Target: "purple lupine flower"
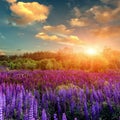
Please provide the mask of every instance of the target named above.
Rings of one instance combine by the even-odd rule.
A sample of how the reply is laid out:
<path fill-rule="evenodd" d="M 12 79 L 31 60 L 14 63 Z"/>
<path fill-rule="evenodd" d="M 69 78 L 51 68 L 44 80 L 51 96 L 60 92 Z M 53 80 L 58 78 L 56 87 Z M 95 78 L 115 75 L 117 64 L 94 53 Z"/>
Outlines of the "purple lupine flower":
<path fill-rule="evenodd" d="M 40 101 L 40 96 L 39 91 L 35 90 L 34 91 L 34 95 L 37 100 Z"/>
<path fill-rule="evenodd" d="M 46 102 L 45 94 L 42 94 L 42 101 L 41 101 L 42 103 L 42 107 L 45 107 L 45 100 Z"/>
<path fill-rule="evenodd" d="M 111 94 L 110 89 L 108 86 L 104 86 L 104 91 L 106 96 L 111 98 Z"/>
<path fill-rule="evenodd" d="M 6 116 L 7 118 L 11 117 L 12 114 L 10 114 L 11 110 L 11 107 L 9 103 L 6 107 Z"/>
<path fill-rule="evenodd" d="M 79 97 L 81 102 L 83 103 L 84 101 L 84 90 L 82 88 L 79 92 Z"/>
<path fill-rule="evenodd" d="M 62 120 L 67 120 L 67 118 L 65 113 L 63 113 L 62 118 Z"/>
<path fill-rule="evenodd" d="M 36 99 L 34 99 L 33 110 L 33 115 L 36 120 L 38 117 L 38 104 Z"/>
<path fill-rule="evenodd" d="M 103 102 L 104 98 L 103 99 L 103 94 L 101 90 L 97 90 L 97 93 L 99 97 L 99 102 Z"/>
<path fill-rule="evenodd" d="M 96 120 L 96 108 L 94 104 L 93 104 L 91 108 L 92 118 L 92 120 Z"/>
<path fill-rule="evenodd" d="M 113 110 L 112 106 L 110 100 L 110 99 L 111 98 L 107 97 L 107 103 L 112 114 Z"/>
<path fill-rule="evenodd" d="M 3 98 L 2 93 L 0 90 L 0 120 L 3 120 L 3 101 L 2 96 Z M 0 89 L 1 90 L 1 87 Z"/>
<path fill-rule="evenodd" d="M 90 102 L 93 103 L 94 101 L 93 93 L 91 93 L 90 96 Z"/>
<path fill-rule="evenodd" d="M 29 98 L 29 95 L 27 90 L 26 93 L 24 97 L 23 96 L 23 101 L 24 107 L 23 105 L 23 110 L 26 110 L 27 109 L 29 105 L 29 100 L 28 102 Z"/>
<path fill-rule="evenodd" d="M 6 106 L 6 97 L 4 93 L 3 94 L 2 98 L 3 96 L 3 111 L 5 114 Z"/>
<path fill-rule="evenodd" d="M 114 102 L 117 104 L 119 104 L 118 95 L 119 94 L 117 90 L 114 90 L 113 93 L 114 98 Z"/>
<path fill-rule="evenodd" d="M 99 116 L 100 110 L 100 106 L 98 102 L 96 101 L 95 107 L 96 115 L 97 119 Z"/>
<path fill-rule="evenodd" d="M 77 120 L 77 118 L 74 118 L 74 120 Z"/>
<path fill-rule="evenodd" d="M 47 120 L 47 117 L 45 109 L 43 109 L 42 112 L 42 120 Z"/>
<path fill-rule="evenodd" d="M 88 108 L 87 107 L 87 102 L 85 100 L 84 105 L 84 112 L 86 120 L 89 120 Z"/>
<path fill-rule="evenodd" d="M 74 111 L 75 106 L 75 102 L 72 100 L 71 99 L 70 106 L 70 110 L 72 114 Z"/>
<path fill-rule="evenodd" d="M 15 100 L 16 102 L 15 96 L 15 94 L 12 99 L 11 108 L 11 114 L 13 115 L 14 114 L 14 110 L 16 106 L 15 105 Z"/>
<path fill-rule="evenodd" d="M 8 105 L 10 101 L 10 92 L 8 84 L 6 87 L 6 99 Z"/>
<path fill-rule="evenodd" d="M 28 114 L 29 120 L 32 120 L 34 118 L 33 115 L 33 99 L 34 99 L 32 95 L 30 93 L 29 104 L 29 113 Z"/>
<path fill-rule="evenodd" d="M 23 120 L 29 120 L 28 115 L 28 114 L 27 110 L 26 110 L 23 117 Z"/>
<path fill-rule="evenodd" d="M 92 93 L 95 101 L 99 101 L 97 93 L 94 88 Z"/>
<path fill-rule="evenodd" d="M 87 96 L 88 96 L 90 92 L 88 86 L 86 86 L 86 91 L 85 91 Z"/>
<path fill-rule="evenodd" d="M 20 97 L 16 99 L 18 99 L 18 107 L 17 105 L 18 109 L 17 107 L 18 111 L 18 116 L 20 117 L 22 113 L 22 109 L 23 101 L 23 95 L 21 90 L 19 94 L 18 92 L 18 97 Z"/>
<path fill-rule="evenodd" d="M 58 120 L 57 115 L 58 114 L 54 114 L 54 120 Z"/>
<path fill-rule="evenodd" d="M 59 116 L 61 114 L 61 110 L 60 99 L 61 98 L 57 97 L 57 102 L 58 112 Z"/>

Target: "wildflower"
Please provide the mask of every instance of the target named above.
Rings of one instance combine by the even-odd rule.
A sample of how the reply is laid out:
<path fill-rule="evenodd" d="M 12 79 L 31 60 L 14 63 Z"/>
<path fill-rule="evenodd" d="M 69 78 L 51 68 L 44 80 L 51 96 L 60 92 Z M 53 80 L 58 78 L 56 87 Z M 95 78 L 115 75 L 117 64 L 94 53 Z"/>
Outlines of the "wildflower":
<path fill-rule="evenodd" d="M 42 120 L 47 120 L 47 117 L 45 109 L 43 109 L 42 112 Z"/>

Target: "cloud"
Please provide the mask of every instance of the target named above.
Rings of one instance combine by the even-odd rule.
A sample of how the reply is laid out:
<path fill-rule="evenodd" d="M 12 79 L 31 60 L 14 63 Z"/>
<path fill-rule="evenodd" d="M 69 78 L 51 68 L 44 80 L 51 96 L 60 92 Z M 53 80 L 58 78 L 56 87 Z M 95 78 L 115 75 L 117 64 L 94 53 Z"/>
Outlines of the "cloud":
<path fill-rule="evenodd" d="M 100 0 L 102 3 L 109 4 L 116 6 L 120 5 L 120 0 Z"/>
<path fill-rule="evenodd" d="M 74 7 L 72 11 L 72 15 L 75 16 L 68 21 L 71 26 L 74 27 L 81 27 L 88 26 L 89 25 L 89 21 L 87 17 L 83 15 L 85 14 L 83 13 L 81 13 L 80 9 L 78 7 Z"/>
<path fill-rule="evenodd" d="M 10 5 L 10 9 L 12 12 L 12 18 L 13 16 L 12 21 L 14 22 L 18 25 L 24 25 L 31 24 L 35 22 L 44 22 L 48 17 L 50 10 L 50 8 L 49 7 L 42 4 L 40 4 L 37 2 L 26 2 L 28 3 L 22 2 L 18 2 L 14 3 Z M 8 0 L 8 2 L 13 2 L 16 0 Z"/>
<path fill-rule="evenodd" d="M 72 11 L 75 16 L 76 17 L 80 17 L 81 15 L 80 9 L 78 7 L 74 7 Z"/>
<path fill-rule="evenodd" d="M 20 37 L 24 36 L 26 34 L 22 32 L 18 32 L 17 35 Z"/>
<path fill-rule="evenodd" d="M 43 40 L 47 40 L 54 41 L 59 41 L 59 37 L 55 35 L 49 35 L 43 32 L 38 33 L 35 37 L 38 38 L 39 38 Z"/>
<path fill-rule="evenodd" d="M 67 43 L 74 44 L 82 44 L 83 43 L 77 36 L 73 35 L 65 36 L 63 37 L 55 35 L 49 35 L 43 32 L 38 33 L 35 37 L 43 40 L 45 40 L 57 42 L 63 44 L 64 43 L 69 44 Z"/>
<path fill-rule="evenodd" d="M 0 50 L 0 55 L 6 55 L 6 53 L 4 51 Z"/>
<path fill-rule="evenodd" d="M 112 1 L 110 0 L 99 0 L 104 3 L 108 3 Z"/>
<path fill-rule="evenodd" d="M 6 39 L 6 38 L 1 32 L 0 34 L 0 38 L 2 39 Z"/>
<path fill-rule="evenodd" d="M 97 37 L 104 38 L 102 39 L 107 38 L 111 38 L 109 39 L 117 37 L 120 38 L 120 33 L 119 35 L 120 31 L 120 26 L 107 26 L 105 27 L 97 28 L 91 31 L 91 33 Z"/>
<path fill-rule="evenodd" d="M 94 19 L 98 22 L 102 23 L 106 23 L 111 22 L 116 20 L 120 20 L 120 15 L 119 17 L 120 11 L 120 7 L 117 7 L 114 9 L 107 6 L 95 6 L 91 8 L 86 12 L 91 13 L 94 15 Z"/>
<path fill-rule="evenodd" d="M 72 11 L 72 15 L 73 17 L 69 20 L 69 24 L 73 27 L 83 27 L 92 26 L 92 27 L 96 25 L 102 24 L 106 24 L 107 22 L 107 24 L 117 22 L 115 21 L 119 22 L 120 20 L 120 0 L 102 0 L 100 1 L 104 4 L 102 5 L 96 5 L 91 7 L 91 8 L 84 10 L 80 9 L 76 7 L 74 7 Z"/>
<path fill-rule="evenodd" d="M 60 25 L 54 26 L 49 26 L 51 25 L 45 26 L 43 27 L 43 31 L 48 32 L 50 32 L 60 34 L 69 34 L 73 33 L 73 29 L 68 29 L 65 25 L 61 24 Z"/>
<path fill-rule="evenodd" d="M 39 33 L 35 35 L 36 38 L 44 40 L 53 41 L 61 44 L 65 43 L 66 44 L 83 44 L 83 41 L 78 38 L 78 36 L 70 34 L 71 32 L 72 34 L 72 30 L 69 30 L 66 26 L 62 25 L 59 25 L 55 26 L 43 26 L 43 28 Z"/>
<path fill-rule="evenodd" d="M 89 25 L 89 21 L 87 19 L 83 18 L 72 18 L 69 22 L 71 26 L 80 27 L 88 26 Z"/>
<path fill-rule="evenodd" d="M 5 0 L 9 3 L 13 3 L 17 2 L 17 0 Z"/>

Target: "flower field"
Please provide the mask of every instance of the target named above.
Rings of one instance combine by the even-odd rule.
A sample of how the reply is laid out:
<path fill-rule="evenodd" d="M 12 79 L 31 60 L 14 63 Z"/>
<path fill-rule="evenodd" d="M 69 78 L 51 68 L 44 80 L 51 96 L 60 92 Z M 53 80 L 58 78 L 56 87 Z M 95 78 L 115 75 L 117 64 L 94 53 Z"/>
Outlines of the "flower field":
<path fill-rule="evenodd" d="M 103 73 L 95 73 L 85 72 L 77 70 L 44 70 L 46 71 L 38 70 L 29 71 L 27 70 L 16 70 L 12 71 L 0 72 L 0 120 L 119 120 L 120 118 L 120 72 L 110 71 Z"/>

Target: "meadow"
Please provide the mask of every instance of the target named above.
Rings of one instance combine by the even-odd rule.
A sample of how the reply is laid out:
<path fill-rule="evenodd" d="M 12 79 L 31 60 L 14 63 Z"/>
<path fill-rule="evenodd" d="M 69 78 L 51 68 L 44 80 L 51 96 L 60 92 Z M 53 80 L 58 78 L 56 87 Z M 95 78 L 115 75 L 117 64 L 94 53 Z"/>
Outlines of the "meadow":
<path fill-rule="evenodd" d="M 0 120 L 120 120 L 120 82 L 119 59 L 115 59 L 120 56 L 114 54 L 113 53 L 114 57 L 107 56 L 103 55 L 99 56 L 98 58 L 93 56 L 86 57 L 86 56 L 79 57 L 77 58 L 71 55 L 65 54 L 60 55 L 53 53 L 46 52 L 43 55 L 43 51 L 42 53 L 25 54 L 22 56 L 1 56 L 0 61 L 1 66 L 0 77 Z M 70 57 L 72 59 L 66 59 Z"/>

